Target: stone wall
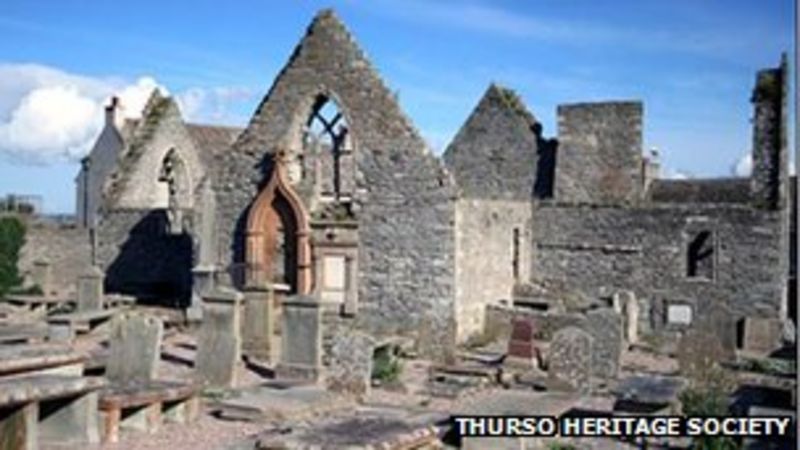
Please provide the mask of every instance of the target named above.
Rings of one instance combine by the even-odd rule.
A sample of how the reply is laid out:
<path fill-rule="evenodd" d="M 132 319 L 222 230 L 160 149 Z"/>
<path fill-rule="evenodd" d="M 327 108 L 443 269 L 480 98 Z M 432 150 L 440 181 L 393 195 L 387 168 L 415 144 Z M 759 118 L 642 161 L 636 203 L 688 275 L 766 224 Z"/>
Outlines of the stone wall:
<path fill-rule="evenodd" d="M 530 201 L 461 199 L 456 204 L 456 280 L 455 295 L 458 339 L 462 340 L 483 329 L 484 311 L 486 305 L 512 300 L 512 289 L 515 282 L 528 280 L 531 257 L 531 205 Z M 515 244 L 517 248 L 516 256 L 514 250 Z"/>
<path fill-rule="evenodd" d="M 641 102 L 607 102 L 559 105 L 557 110 L 558 122 L 558 147 L 555 174 L 555 197 L 559 202 L 604 203 L 631 203 L 639 199 L 643 182 L 642 173 L 642 121 L 643 107 Z"/>
<path fill-rule="evenodd" d="M 36 222 L 29 222 L 26 226 L 25 242 L 20 254 L 19 268 L 21 273 L 25 278 L 25 283 L 30 284 L 30 271 L 35 261 L 44 259 L 51 263 L 53 289 L 61 292 L 75 292 L 77 278 L 87 267 L 91 260 L 91 249 L 88 229 L 80 227 L 50 223 Z"/>
<path fill-rule="evenodd" d="M 527 200 L 533 196 L 548 197 L 552 194 L 552 180 L 554 143 L 541 138 L 541 126 L 526 108 L 517 94 L 508 89 L 492 84 L 445 152 L 443 158 L 457 182 L 462 196 L 470 198 L 485 198 Z"/>
<path fill-rule="evenodd" d="M 319 94 L 333 99 L 340 108 L 351 128 L 357 170 L 354 200 L 359 232 L 359 319 L 373 332 L 421 334 L 430 347 L 452 342 L 454 323 L 454 206 L 452 181 L 439 161 L 429 152 L 421 138 L 345 28 L 329 10 L 318 15 L 232 150 L 221 156 L 219 182 L 217 188 L 219 252 L 222 268 L 244 261 L 243 232 L 249 207 L 269 177 L 274 154 L 283 150 L 293 162 L 302 160 L 302 129 Z M 302 184 L 300 170 L 290 173 L 294 182 Z"/>
<path fill-rule="evenodd" d="M 554 204 L 539 204 L 533 215 L 533 276 L 560 280 L 594 298 L 610 295 L 617 290 L 627 289 L 657 305 L 670 301 L 684 301 L 696 308 L 694 315 L 701 315 L 712 302 L 726 302 L 737 315 L 778 317 L 781 313 L 786 274 L 781 269 L 786 259 L 786 250 L 782 243 L 782 213 L 766 213 L 746 206 L 716 205 L 651 206 L 633 209 L 611 206 L 581 206 Z M 687 248 L 691 235 L 702 230 L 711 230 L 714 268 L 712 280 L 687 277 Z"/>

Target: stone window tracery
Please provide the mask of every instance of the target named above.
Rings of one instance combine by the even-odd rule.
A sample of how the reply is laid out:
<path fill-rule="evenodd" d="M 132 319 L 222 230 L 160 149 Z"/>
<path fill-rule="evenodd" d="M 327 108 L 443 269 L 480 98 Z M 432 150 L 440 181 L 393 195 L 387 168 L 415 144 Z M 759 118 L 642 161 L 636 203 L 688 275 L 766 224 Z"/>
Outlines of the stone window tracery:
<path fill-rule="evenodd" d="M 304 146 L 311 154 L 316 155 L 315 175 L 318 192 L 323 199 L 332 200 L 336 202 L 349 201 L 353 188 L 353 175 L 352 142 L 350 138 L 350 127 L 335 101 L 324 95 L 318 95 L 315 100 L 312 108 L 312 112 L 307 120 L 303 135 Z"/>

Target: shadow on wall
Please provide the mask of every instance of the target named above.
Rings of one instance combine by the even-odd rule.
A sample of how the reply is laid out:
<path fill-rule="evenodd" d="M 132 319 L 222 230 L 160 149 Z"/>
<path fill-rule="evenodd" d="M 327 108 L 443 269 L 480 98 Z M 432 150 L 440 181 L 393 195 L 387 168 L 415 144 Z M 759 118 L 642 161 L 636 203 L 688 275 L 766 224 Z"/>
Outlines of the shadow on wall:
<path fill-rule="evenodd" d="M 135 296 L 139 303 L 179 308 L 186 308 L 189 304 L 191 295 L 193 252 L 192 237 L 187 233 L 175 235 L 169 233 L 169 224 L 165 210 L 155 210 L 150 212 L 132 227 L 117 256 L 106 270 L 105 288 L 107 292 L 111 292 Z"/>

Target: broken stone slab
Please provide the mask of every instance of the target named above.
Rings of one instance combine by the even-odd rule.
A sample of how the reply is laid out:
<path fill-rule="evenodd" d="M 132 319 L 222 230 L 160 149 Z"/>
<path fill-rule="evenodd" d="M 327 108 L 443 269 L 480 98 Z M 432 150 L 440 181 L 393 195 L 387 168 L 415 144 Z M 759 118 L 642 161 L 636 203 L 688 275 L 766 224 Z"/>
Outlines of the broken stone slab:
<path fill-rule="evenodd" d="M 139 313 L 129 312 L 120 314 L 112 320 L 110 339 L 110 351 L 106 371 L 106 376 L 113 384 L 146 383 L 156 377 L 163 334 L 163 323 L 157 318 Z"/>
<path fill-rule="evenodd" d="M 356 450 L 385 449 L 438 448 L 440 444 L 438 423 L 429 416 L 416 417 L 392 411 L 371 410 L 358 410 L 349 415 L 321 418 L 314 421 L 307 426 L 294 428 L 288 433 L 278 430 L 262 433 L 257 440 L 256 449 L 299 448 L 346 448 Z"/>
<path fill-rule="evenodd" d="M 242 294 L 234 290 L 223 288 L 217 288 L 208 293 L 204 300 L 204 308 L 203 319 L 198 340 L 198 348 L 195 366 L 198 380 L 210 386 L 219 387 L 233 387 L 237 380 L 237 373 L 241 364 L 241 318 Z"/>
<path fill-rule="evenodd" d="M 210 404 L 210 408 L 218 412 L 222 419 L 260 422 L 265 421 L 286 421 L 303 420 L 320 415 L 330 414 L 336 411 L 348 410 L 354 406 L 353 399 L 330 392 L 321 386 L 309 385 L 272 386 L 268 385 L 261 385 L 238 389 L 226 392 L 225 397 Z"/>
<path fill-rule="evenodd" d="M 576 327 L 567 327 L 556 332 L 550 345 L 548 363 L 548 375 L 553 387 L 565 387 L 570 390 L 583 391 L 589 391 L 592 372 L 593 354 L 595 350 L 595 340 L 588 332 Z"/>

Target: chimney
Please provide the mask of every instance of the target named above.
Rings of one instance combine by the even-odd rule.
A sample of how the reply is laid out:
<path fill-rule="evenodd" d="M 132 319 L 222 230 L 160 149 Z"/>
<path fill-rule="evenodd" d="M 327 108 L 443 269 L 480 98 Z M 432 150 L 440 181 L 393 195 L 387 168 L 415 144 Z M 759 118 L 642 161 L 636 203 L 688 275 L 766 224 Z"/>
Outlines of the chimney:
<path fill-rule="evenodd" d="M 123 107 L 118 97 L 113 95 L 110 100 L 110 104 L 105 107 L 105 122 L 106 126 L 114 126 L 117 130 L 121 130 L 124 123 Z"/>

